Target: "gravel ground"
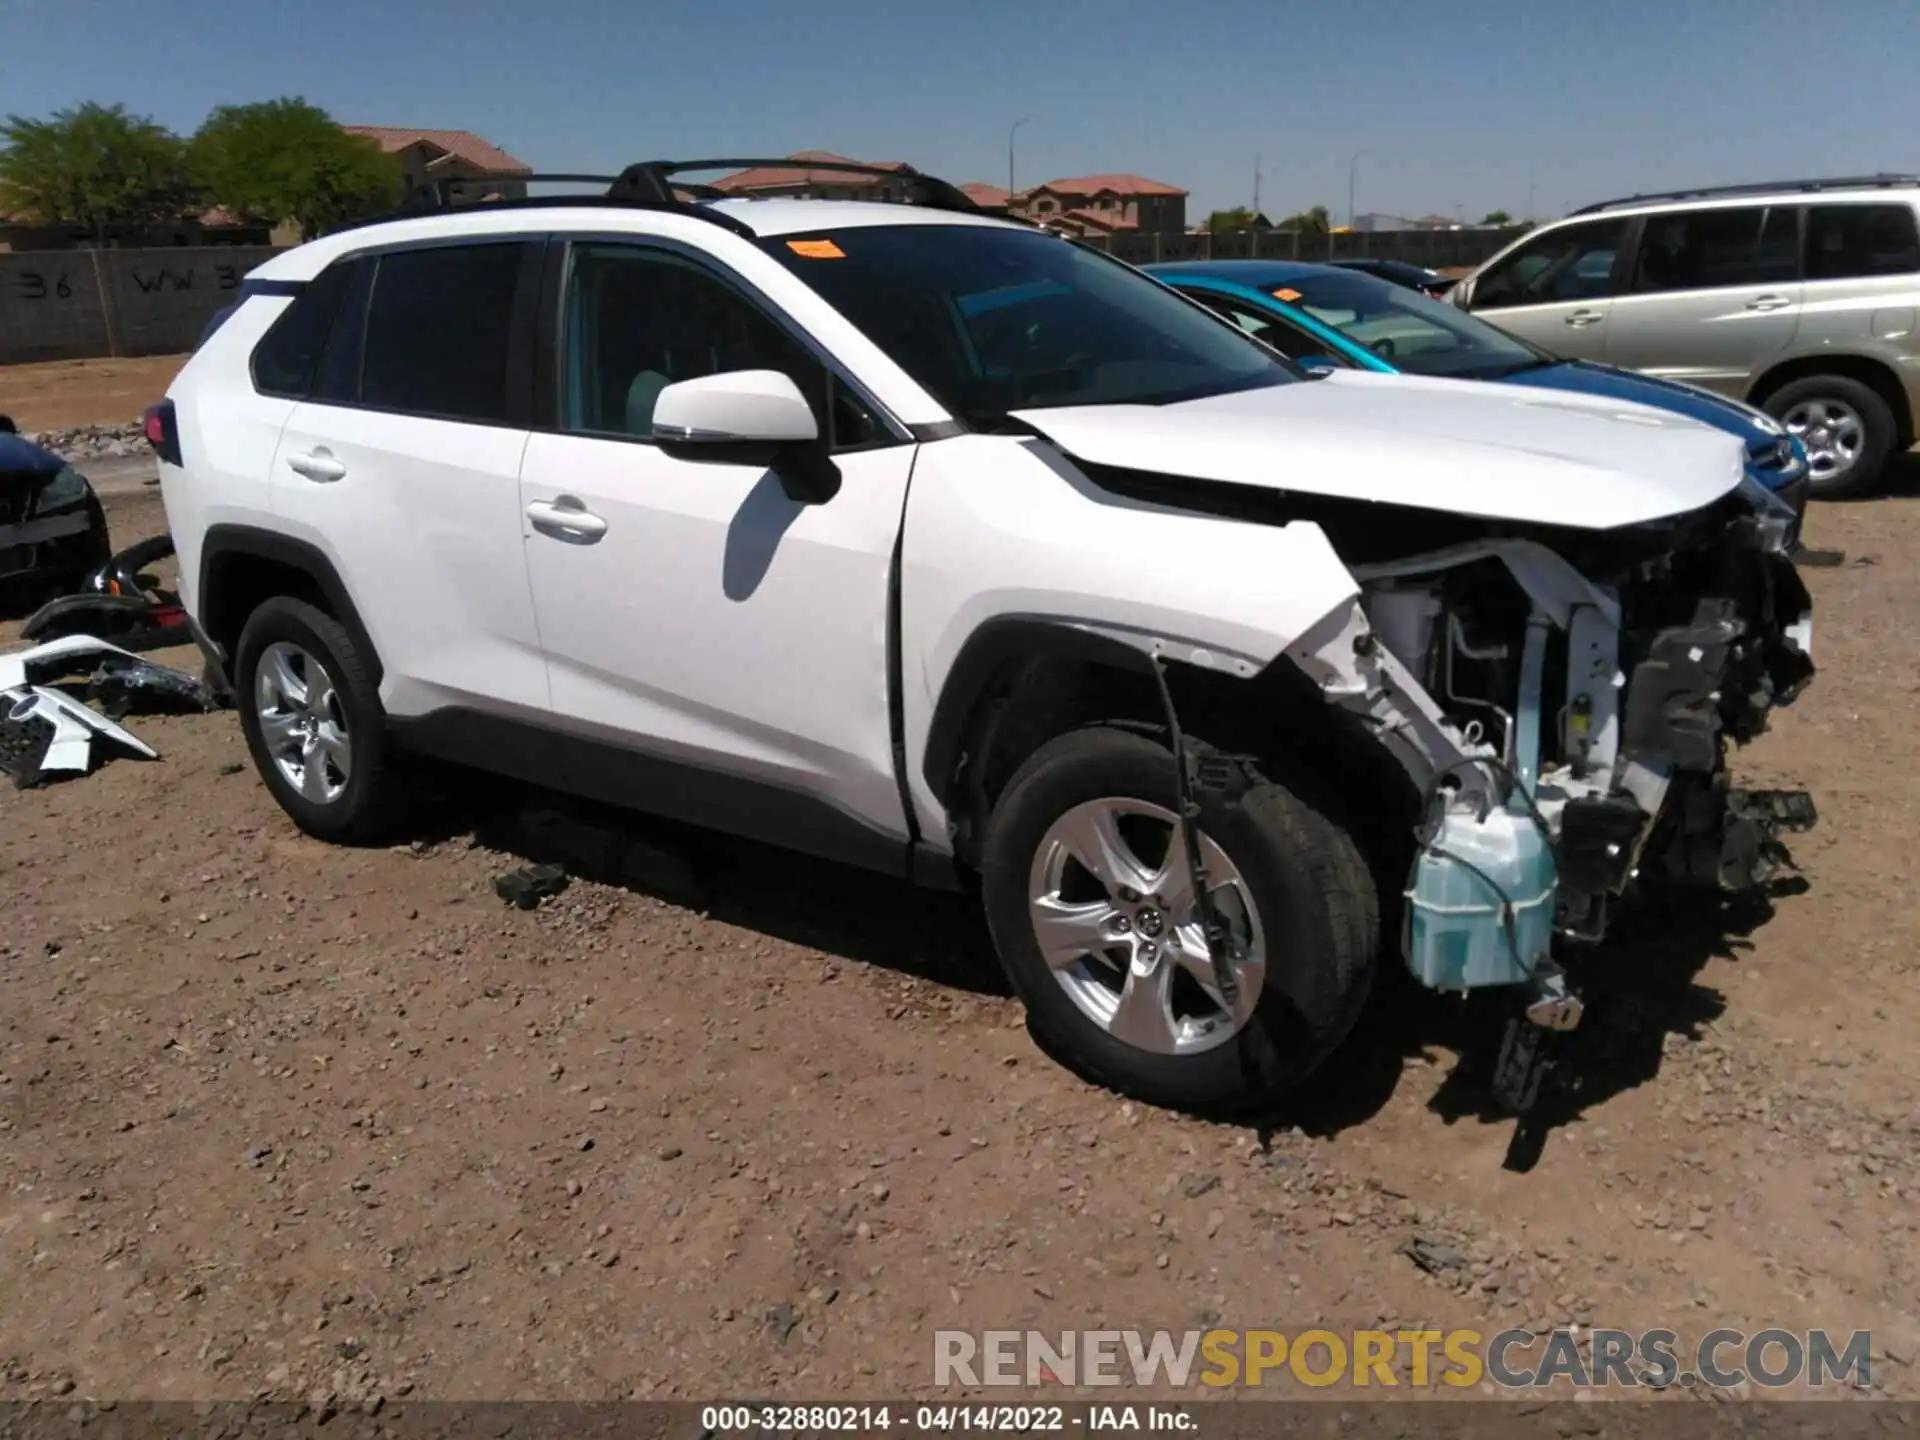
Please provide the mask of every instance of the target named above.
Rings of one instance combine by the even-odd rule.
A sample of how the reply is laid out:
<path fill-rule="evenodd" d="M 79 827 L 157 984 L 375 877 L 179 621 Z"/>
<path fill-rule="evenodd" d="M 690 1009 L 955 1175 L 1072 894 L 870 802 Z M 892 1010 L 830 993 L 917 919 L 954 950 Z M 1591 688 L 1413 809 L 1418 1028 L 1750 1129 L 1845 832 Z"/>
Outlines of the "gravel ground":
<path fill-rule="evenodd" d="M 1036 1050 L 966 907 L 772 853 L 634 823 L 615 833 L 548 799 L 458 783 L 393 850 L 331 849 L 298 835 L 255 780 L 231 714 L 133 722 L 163 755 L 37 792 L 0 791 L 0 1397 L 301 1398 L 927 1395 L 934 1328 L 1552 1324 L 1873 1330 L 1879 1392 L 1920 1396 L 1920 1056 L 1910 838 L 1920 829 L 1915 612 L 1920 512 L 1906 495 L 1815 512 L 1810 543 L 1846 552 L 1842 564 L 1812 570 L 1820 678 L 1737 764 L 1745 781 L 1811 788 L 1822 824 L 1795 846 L 1805 877 L 1764 910 L 1645 915 L 1619 941 L 1581 1043 L 1581 1084 L 1540 1143 L 1493 1116 L 1457 1052 L 1460 1017 L 1435 1000 L 1389 985 L 1354 1046 L 1269 1130 L 1213 1126 L 1085 1087 Z M 552 856 L 579 878 L 536 912 L 505 908 L 490 881 L 524 859 Z M 165 524 L 150 490 L 110 500 L 120 544 Z"/>

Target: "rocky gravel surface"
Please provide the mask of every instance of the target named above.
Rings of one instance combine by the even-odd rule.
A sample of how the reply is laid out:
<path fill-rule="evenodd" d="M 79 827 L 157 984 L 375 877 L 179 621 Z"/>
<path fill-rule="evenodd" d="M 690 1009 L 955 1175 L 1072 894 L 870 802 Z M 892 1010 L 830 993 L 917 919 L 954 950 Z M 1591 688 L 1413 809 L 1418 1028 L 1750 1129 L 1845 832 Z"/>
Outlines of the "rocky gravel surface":
<path fill-rule="evenodd" d="M 1035 1048 L 966 905 L 749 847 L 601 815 L 472 779 L 451 781 L 392 849 L 330 849 L 296 833 L 255 780 L 230 714 L 135 721 L 163 758 L 0 799 L 0 1398 L 265 1398 L 363 1410 L 431 1397 L 929 1396 L 935 1328 L 1559 1326 L 1872 1330 L 1872 1398 L 1920 1396 L 1920 1041 L 1911 845 L 1920 824 L 1915 612 L 1920 506 L 1902 498 L 1818 511 L 1811 538 L 1843 559 L 1814 571 L 1820 680 L 1739 763 L 1745 780 L 1814 790 L 1822 825 L 1795 847 L 1804 873 L 1763 905 L 1638 915 L 1605 955 L 1569 1090 L 1526 1132 L 1492 1114 L 1472 1059 L 1470 1018 L 1403 985 L 1387 985 L 1355 1044 L 1266 1127 L 1220 1126 L 1131 1104 L 1078 1082 Z M 573 882 L 531 911 L 504 905 L 492 882 L 527 860 L 559 860 Z M 115 510 L 122 542 L 158 527 L 150 496 Z"/>
<path fill-rule="evenodd" d="M 145 438 L 141 421 L 137 419 L 123 425 L 90 425 L 30 433 L 29 439 L 73 462 L 109 458 L 143 456 L 151 453 L 151 447 Z"/>

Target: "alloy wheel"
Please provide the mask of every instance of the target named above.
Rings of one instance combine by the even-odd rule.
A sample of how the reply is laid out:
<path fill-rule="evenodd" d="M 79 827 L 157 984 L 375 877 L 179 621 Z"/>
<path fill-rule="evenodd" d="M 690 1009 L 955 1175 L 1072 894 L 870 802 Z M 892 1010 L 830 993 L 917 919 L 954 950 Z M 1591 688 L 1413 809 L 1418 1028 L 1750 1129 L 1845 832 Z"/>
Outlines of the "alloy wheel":
<path fill-rule="evenodd" d="M 1813 397 L 1794 405 L 1781 420 L 1788 431 L 1799 438 L 1807 450 L 1810 474 L 1817 481 L 1831 480 L 1850 470 L 1857 461 L 1866 444 L 1866 425 L 1861 415 L 1844 401 L 1828 397 Z"/>
<path fill-rule="evenodd" d="M 255 695 L 256 714 L 265 746 L 280 776 L 305 799 L 316 804 L 331 804 L 342 795 L 352 774 L 352 744 L 336 685 L 323 664 L 300 646 L 285 641 L 272 643 L 262 652 L 256 672 Z"/>
<path fill-rule="evenodd" d="M 1173 812 L 1145 801 L 1116 797 L 1086 801 L 1065 812 L 1044 832 L 1030 871 L 1029 912 L 1038 946 L 1052 975 L 1084 1015 L 1116 1040 L 1156 1054 L 1190 1056 L 1226 1043 L 1248 1021 L 1260 999 L 1266 960 L 1257 911 L 1240 871 L 1210 837 L 1200 836 L 1210 898 L 1236 938 L 1238 997 L 1231 1009 L 1220 994 L 1215 966 L 1196 908 L 1183 833 Z"/>

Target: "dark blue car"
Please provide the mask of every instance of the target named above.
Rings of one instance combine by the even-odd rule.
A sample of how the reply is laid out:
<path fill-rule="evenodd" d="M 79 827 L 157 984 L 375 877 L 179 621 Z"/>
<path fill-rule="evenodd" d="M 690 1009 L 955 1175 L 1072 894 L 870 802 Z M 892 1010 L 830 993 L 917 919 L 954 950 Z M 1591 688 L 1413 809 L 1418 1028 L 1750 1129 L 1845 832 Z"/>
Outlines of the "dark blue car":
<path fill-rule="evenodd" d="M 1606 396 L 1676 412 L 1739 436 L 1747 447 L 1749 475 L 1803 514 L 1809 488 L 1805 448 L 1771 417 L 1753 407 L 1692 386 L 1597 363 L 1560 359 L 1448 304 L 1351 269 L 1278 261 L 1171 262 L 1145 267 L 1148 273 L 1204 304 L 1307 368 L 1347 368 L 1510 383 Z"/>
<path fill-rule="evenodd" d="M 103 510 L 88 481 L 61 458 L 17 433 L 11 421 L 0 415 L 0 609 L 8 609 L 23 593 L 70 588 L 108 557 L 108 534 Z"/>

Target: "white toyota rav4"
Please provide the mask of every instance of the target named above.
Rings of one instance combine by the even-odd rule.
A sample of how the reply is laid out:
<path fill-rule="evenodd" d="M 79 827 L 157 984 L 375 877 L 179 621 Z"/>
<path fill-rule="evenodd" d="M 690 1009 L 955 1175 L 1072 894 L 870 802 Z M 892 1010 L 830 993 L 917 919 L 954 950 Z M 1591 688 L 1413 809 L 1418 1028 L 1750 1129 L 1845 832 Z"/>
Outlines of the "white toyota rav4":
<path fill-rule="evenodd" d="M 1140 272 L 1065 239 L 979 213 L 941 181 L 911 177 L 905 204 L 723 199 L 676 176 L 733 162 L 637 165 L 592 197 L 467 206 L 346 229 L 260 266 L 159 406 L 163 486 L 189 615 L 274 797 L 308 833 L 357 841 L 396 818 L 396 757 L 414 750 L 932 884 L 978 888 L 1000 956 L 1044 1040 L 1086 1076 L 1154 1101 L 1231 1112 L 1265 1104 L 1311 1071 L 1352 1025 L 1386 948 L 1437 991 L 1509 986 L 1520 1038 L 1575 1023 L 1580 1005 L 1563 960 L 1605 932 L 1610 903 L 1647 869 L 1713 886 L 1753 884 L 1777 852 L 1773 831 L 1812 822 L 1804 797 L 1730 791 L 1724 755 L 1811 677 L 1809 598 L 1781 542 L 1793 519 L 1744 482 L 1739 441 L 1668 413 L 1570 394 L 1346 372 L 1316 379 Z"/>

